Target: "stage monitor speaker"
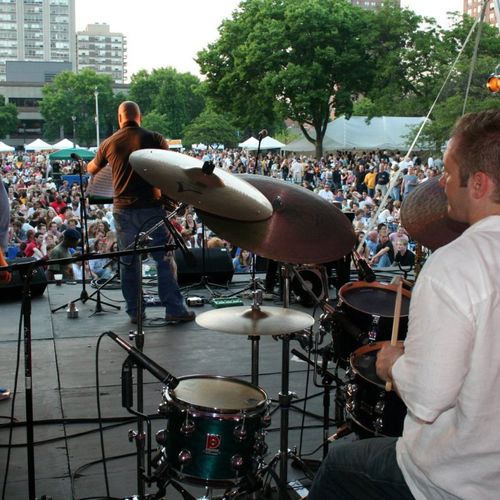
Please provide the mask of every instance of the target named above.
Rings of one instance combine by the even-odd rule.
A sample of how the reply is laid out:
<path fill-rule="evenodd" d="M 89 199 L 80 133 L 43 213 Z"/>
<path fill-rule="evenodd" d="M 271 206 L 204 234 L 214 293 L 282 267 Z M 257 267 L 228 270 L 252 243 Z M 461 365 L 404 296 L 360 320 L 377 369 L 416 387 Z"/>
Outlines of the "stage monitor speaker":
<path fill-rule="evenodd" d="M 12 271 L 12 279 L 10 283 L 6 284 L 0 284 L 0 302 L 13 301 L 17 301 L 22 299 L 24 286 L 20 272 L 17 270 Z M 40 266 L 35 268 L 31 281 L 30 289 L 32 297 L 35 297 L 43 294 L 47 285 L 47 280 L 44 269 Z M 32 257 L 28 257 L 11 260 L 7 259 L 9 264 L 15 265 L 16 264 L 37 261 Z"/>
<path fill-rule="evenodd" d="M 231 282 L 234 272 L 232 260 L 228 251 L 224 248 L 212 248 L 210 249 L 205 249 L 205 274 L 209 282 L 222 285 L 225 285 Z M 195 248 L 190 250 L 194 258 L 194 265 L 191 266 L 184 256 L 181 250 L 177 249 L 175 252 L 175 258 L 177 265 L 178 282 L 180 286 L 190 285 L 201 281 L 203 270 L 202 248 Z"/>
<path fill-rule="evenodd" d="M 314 299 L 309 291 L 310 290 L 320 300 L 326 300 L 328 297 L 328 283 L 326 271 L 324 266 L 301 266 L 296 269 L 302 279 L 305 283 L 305 288 L 295 274 L 292 275 L 291 288 L 297 299 L 304 307 L 312 307 L 315 303 Z"/>

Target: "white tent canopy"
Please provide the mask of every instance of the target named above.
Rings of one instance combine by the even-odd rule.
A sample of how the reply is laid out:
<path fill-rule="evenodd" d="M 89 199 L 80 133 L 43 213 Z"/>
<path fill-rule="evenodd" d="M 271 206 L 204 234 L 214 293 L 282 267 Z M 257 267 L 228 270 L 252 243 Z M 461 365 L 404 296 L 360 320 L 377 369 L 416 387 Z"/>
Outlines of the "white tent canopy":
<path fill-rule="evenodd" d="M 269 136 L 267 136 L 261 140 L 260 148 L 263 150 L 272 149 L 282 149 L 286 146 L 284 144 Z M 259 145 L 259 140 L 253 137 L 251 137 L 238 145 L 238 146 L 244 149 L 253 150 L 257 150 Z"/>
<path fill-rule="evenodd" d="M 60 150 L 65 149 L 72 148 L 75 146 L 73 142 L 65 138 L 64 138 L 52 146 L 52 149 L 56 150 Z"/>
<path fill-rule="evenodd" d="M 257 149 L 258 145 L 258 141 L 255 137 L 251 136 L 251 137 L 247 139 L 243 142 L 238 144 L 238 147 L 245 149 Z"/>
<path fill-rule="evenodd" d="M 8 145 L 0 141 L 0 152 L 12 152 L 16 149 L 15 148 Z"/>
<path fill-rule="evenodd" d="M 424 117 L 373 117 L 368 124 L 366 116 L 352 116 L 349 120 L 342 116 L 329 123 L 323 142 L 324 151 L 341 150 L 349 150 L 353 149 L 364 150 L 384 149 L 389 150 L 405 150 L 409 145 L 409 138 L 412 131 L 415 127 L 420 126 L 425 119 Z M 315 152 L 315 146 L 304 137 L 284 146 L 285 151 L 300 152 Z"/>
<path fill-rule="evenodd" d="M 40 139 L 37 139 L 31 143 L 24 146 L 25 151 L 33 151 L 52 150 L 53 146 Z"/>

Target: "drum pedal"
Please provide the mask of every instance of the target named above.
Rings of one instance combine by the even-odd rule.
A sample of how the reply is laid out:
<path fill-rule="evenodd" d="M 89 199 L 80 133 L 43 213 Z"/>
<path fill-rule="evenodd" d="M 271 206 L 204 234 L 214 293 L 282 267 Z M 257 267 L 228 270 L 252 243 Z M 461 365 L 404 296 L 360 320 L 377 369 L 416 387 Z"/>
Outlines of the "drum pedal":
<path fill-rule="evenodd" d="M 210 301 L 211 305 L 215 308 L 222 308 L 227 307 L 240 306 L 244 305 L 242 300 L 239 298 L 215 298 Z"/>

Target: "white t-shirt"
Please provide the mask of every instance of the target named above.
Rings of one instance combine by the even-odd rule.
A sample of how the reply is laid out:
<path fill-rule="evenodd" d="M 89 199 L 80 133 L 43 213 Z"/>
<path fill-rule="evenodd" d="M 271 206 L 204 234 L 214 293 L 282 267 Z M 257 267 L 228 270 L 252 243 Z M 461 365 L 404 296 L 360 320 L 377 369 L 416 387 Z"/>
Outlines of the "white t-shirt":
<path fill-rule="evenodd" d="M 429 258 L 417 280 L 410 305 L 410 319 L 404 354 L 393 366 L 393 378 L 408 409 L 402 437 L 397 442 L 397 460 L 410 490 L 417 499 L 439 499 L 460 498 L 474 500 L 497 499 L 500 495 L 500 216 L 490 216 L 478 222 L 464 232 L 462 236 L 438 250 Z"/>

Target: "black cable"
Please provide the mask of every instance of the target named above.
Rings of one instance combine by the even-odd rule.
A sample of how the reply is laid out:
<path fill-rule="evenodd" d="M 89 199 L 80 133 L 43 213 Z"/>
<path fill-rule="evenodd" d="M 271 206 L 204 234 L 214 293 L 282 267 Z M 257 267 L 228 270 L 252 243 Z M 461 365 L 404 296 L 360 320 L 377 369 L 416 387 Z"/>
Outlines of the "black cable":
<path fill-rule="evenodd" d="M 11 456 L 12 443 L 14 424 L 14 414 L 18 383 L 20 364 L 21 339 L 23 328 L 23 320 L 24 312 L 22 307 L 21 309 L 18 330 L 18 335 L 16 359 L 16 365 L 14 383 L 13 394 L 12 392 L 11 410 L 9 426 L 9 432 L 7 456 L 6 460 L 3 484 L 2 489 L 2 500 L 5 500 L 5 496 Z"/>

